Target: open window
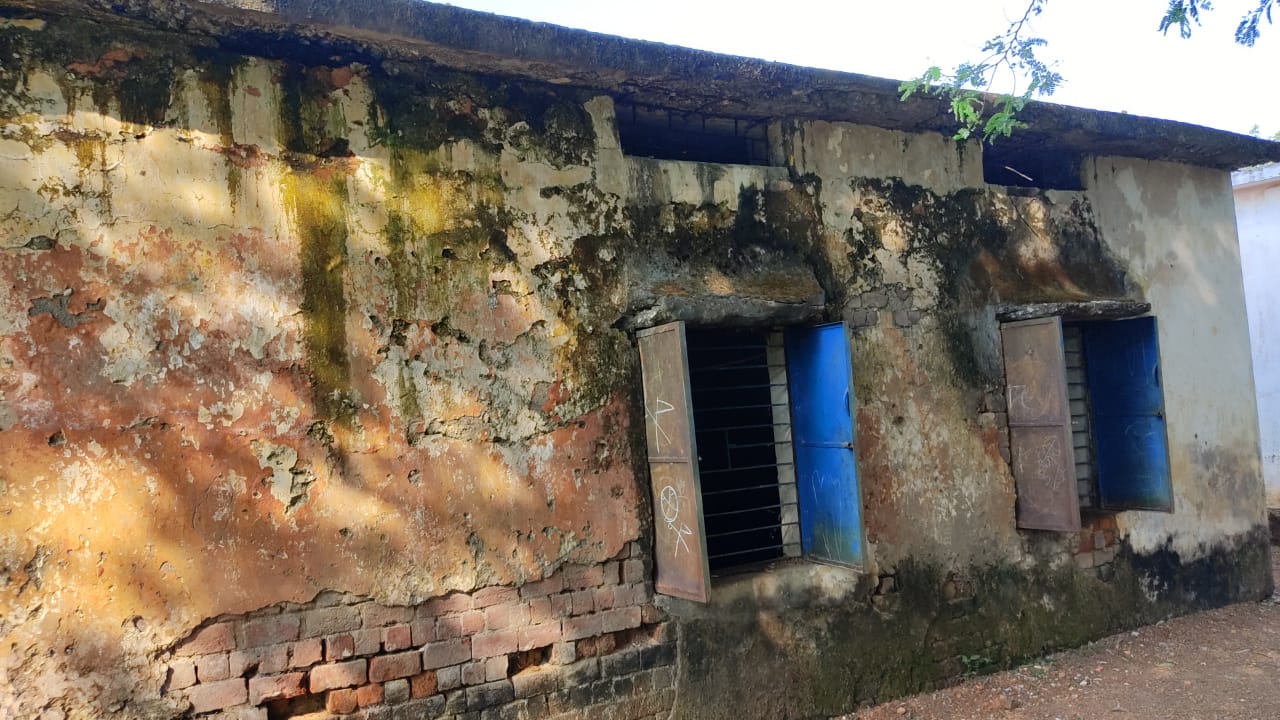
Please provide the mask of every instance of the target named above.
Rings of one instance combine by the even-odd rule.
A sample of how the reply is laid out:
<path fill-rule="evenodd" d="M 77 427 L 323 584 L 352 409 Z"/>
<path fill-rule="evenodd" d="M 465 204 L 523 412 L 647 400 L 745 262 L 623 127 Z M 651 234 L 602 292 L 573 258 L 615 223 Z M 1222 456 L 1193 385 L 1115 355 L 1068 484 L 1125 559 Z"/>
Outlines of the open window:
<path fill-rule="evenodd" d="M 1081 508 L 1109 511 L 1139 509 L 1172 512 L 1173 506 L 1155 317 L 1063 324 L 1058 316 L 1002 324 L 1013 473 L 1017 486 L 1018 526 L 1026 529 L 1079 530 Z"/>
<path fill-rule="evenodd" d="M 854 457 L 854 432 L 849 348 L 844 324 L 766 331 L 687 329 L 678 322 L 638 332 L 644 384 L 646 427 L 655 516 L 657 592 L 705 602 L 711 573 L 780 558 L 799 556 L 857 566 L 862 560 L 860 501 Z"/>

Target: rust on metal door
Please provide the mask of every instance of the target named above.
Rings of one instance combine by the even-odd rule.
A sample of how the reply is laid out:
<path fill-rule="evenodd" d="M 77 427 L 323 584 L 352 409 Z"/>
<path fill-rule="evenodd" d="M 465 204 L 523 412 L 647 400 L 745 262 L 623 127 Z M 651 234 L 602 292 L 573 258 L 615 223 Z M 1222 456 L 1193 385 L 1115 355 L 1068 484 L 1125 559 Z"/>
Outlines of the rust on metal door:
<path fill-rule="evenodd" d="M 1020 528 L 1065 531 L 1077 530 L 1081 527 L 1075 480 L 1070 410 L 1067 395 L 1066 371 L 1060 318 L 1052 317 L 1002 324 L 1001 331 L 1004 355 L 1012 465 L 1017 494 L 1017 523 Z"/>
<path fill-rule="evenodd" d="M 708 600 L 709 576 L 694 433 L 684 325 L 681 321 L 637 332 L 643 379 L 646 432 L 655 528 L 655 590 L 660 593 L 701 602 Z"/>

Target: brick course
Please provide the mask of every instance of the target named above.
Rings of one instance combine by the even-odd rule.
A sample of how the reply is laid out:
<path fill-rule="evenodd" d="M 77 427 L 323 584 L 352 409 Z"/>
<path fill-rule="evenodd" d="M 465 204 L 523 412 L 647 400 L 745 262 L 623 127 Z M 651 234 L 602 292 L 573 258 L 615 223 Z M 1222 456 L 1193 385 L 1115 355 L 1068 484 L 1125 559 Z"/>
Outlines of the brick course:
<path fill-rule="evenodd" d="M 301 623 L 299 617 L 292 615 L 278 615 L 252 620 L 245 623 L 242 628 L 243 638 L 241 647 L 250 648 L 289 642 L 298 640 Z"/>
<path fill-rule="evenodd" d="M 296 672 L 282 675 L 263 677 L 256 677 L 249 679 L 248 688 L 249 703 L 253 705 L 260 705 L 263 701 L 281 698 L 289 698 L 306 694 L 306 674 L 301 672 Z"/>
<path fill-rule="evenodd" d="M 417 650 L 389 655 L 376 656 L 370 660 L 368 669 L 370 682 L 382 682 L 414 675 L 422 671 L 422 656 Z"/>
<path fill-rule="evenodd" d="M 287 604 L 205 627 L 174 649 L 167 690 L 189 699 L 198 713 L 217 711 L 259 719 L 265 715 L 264 703 L 312 694 L 322 697 L 329 714 L 379 720 L 447 713 L 471 720 L 549 717 L 553 712 L 566 718 L 643 718 L 669 710 L 676 647 L 663 614 L 653 605 L 643 560 L 629 544 L 611 561 L 592 567 L 569 566 L 539 581 L 516 587 L 493 587 L 431 599 L 418 607 L 386 606 L 342 593 L 323 593 L 310 605 Z M 1095 527 L 1089 541 L 1102 539 L 1104 529 Z"/>
<path fill-rule="evenodd" d="M 235 645 L 234 627 L 228 623 L 218 623 L 197 630 L 191 637 L 184 641 L 175 649 L 174 654 L 178 656 L 184 656 L 203 655 L 228 651 L 234 649 Z"/>
<path fill-rule="evenodd" d="M 367 662 L 362 659 L 318 666 L 310 672 L 310 689 L 312 693 L 338 688 L 350 687 L 362 684 L 367 680 Z"/>
<path fill-rule="evenodd" d="M 187 698 L 191 704 L 193 713 L 200 713 L 213 711 L 244 703 L 248 698 L 246 681 L 242 678 L 232 679 L 197 685 L 186 690 Z"/>

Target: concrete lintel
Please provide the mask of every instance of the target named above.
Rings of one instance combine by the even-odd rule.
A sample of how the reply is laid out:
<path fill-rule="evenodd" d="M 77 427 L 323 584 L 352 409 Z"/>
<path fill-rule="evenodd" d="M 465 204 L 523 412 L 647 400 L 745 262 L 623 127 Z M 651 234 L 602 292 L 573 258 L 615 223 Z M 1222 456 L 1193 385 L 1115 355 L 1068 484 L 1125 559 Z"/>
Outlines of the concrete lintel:
<path fill-rule="evenodd" d="M 1070 320 L 1099 319 L 1119 319 L 1143 315 L 1151 311 L 1151 303 L 1129 300 L 1097 300 L 1093 301 L 1040 303 L 998 306 L 996 313 L 997 320 L 1004 322 L 1058 316 Z"/>

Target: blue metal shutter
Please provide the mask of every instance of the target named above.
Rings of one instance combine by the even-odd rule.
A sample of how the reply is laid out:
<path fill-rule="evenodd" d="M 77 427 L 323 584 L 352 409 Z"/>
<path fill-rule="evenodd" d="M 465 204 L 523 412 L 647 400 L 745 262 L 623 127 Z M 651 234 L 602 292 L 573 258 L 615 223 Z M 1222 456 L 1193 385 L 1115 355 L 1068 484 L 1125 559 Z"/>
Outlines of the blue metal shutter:
<path fill-rule="evenodd" d="M 646 435 L 655 526 L 655 590 L 659 593 L 701 602 L 708 601 L 709 574 L 689 382 L 684 323 L 674 322 L 637 332 L 644 392 Z"/>
<path fill-rule="evenodd" d="M 1161 382 L 1156 319 L 1151 316 L 1126 320 L 1082 324 L 1090 395 L 1092 402 L 1092 422 L 1097 459 L 1099 500 L 1104 509 L 1142 509 L 1172 512 L 1173 502 Z"/>
<path fill-rule="evenodd" d="M 852 376 L 848 339 L 843 322 L 810 328 L 789 329 L 786 335 L 786 350 L 799 503 L 802 546 L 806 554 L 813 558 L 853 565 L 861 564 L 863 557 L 861 503 L 855 463 Z"/>

